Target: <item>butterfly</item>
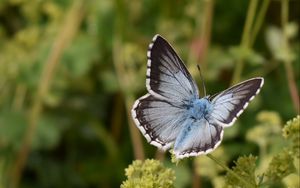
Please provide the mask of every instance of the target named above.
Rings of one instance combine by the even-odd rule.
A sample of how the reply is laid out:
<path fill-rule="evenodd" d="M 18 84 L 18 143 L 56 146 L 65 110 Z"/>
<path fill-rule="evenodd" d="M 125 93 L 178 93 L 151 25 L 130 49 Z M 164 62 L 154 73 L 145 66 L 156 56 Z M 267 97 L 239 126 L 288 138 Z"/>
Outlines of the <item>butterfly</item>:
<path fill-rule="evenodd" d="M 223 137 L 224 128 L 232 126 L 237 119 L 248 105 L 248 104 L 259 92 L 265 80 L 261 77 L 253 78 L 242 82 L 212 96 L 207 95 L 201 98 L 199 96 L 198 88 L 183 62 L 172 47 L 164 38 L 159 35 L 155 35 L 150 43 L 147 55 L 148 61 L 147 61 L 146 84 L 148 93 L 136 100 L 131 111 L 134 122 L 149 143 L 165 151 L 172 147 L 176 158 L 181 158 L 210 153 L 220 145 Z"/>

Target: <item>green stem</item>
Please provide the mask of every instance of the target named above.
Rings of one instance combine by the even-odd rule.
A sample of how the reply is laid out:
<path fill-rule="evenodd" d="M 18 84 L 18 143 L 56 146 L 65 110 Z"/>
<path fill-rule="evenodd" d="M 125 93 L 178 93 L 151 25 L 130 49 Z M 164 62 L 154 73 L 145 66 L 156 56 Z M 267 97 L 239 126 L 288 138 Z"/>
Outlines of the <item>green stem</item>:
<path fill-rule="evenodd" d="M 130 131 L 132 146 L 133 144 L 133 150 L 135 158 L 136 159 L 144 160 L 145 158 L 142 141 L 138 130 L 134 124 L 131 120 L 131 109 L 133 102 L 134 104 L 134 99 L 133 94 L 132 94 L 128 92 L 126 94 L 125 86 L 127 86 L 130 84 L 127 75 L 128 73 L 126 72 L 123 57 L 124 51 L 123 53 L 121 34 L 117 34 L 113 42 L 113 61 L 115 68 L 118 81 L 122 91 L 125 97 L 125 102 L 126 110 L 128 117 L 129 131 Z M 124 84 L 123 88 L 121 83 L 125 83 Z"/>
<path fill-rule="evenodd" d="M 286 26 L 288 23 L 288 18 L 289 6 L 288 8 L 289 4 L 289 1 L 287 0 L 282 0 L 281 3 L 282 3 L 281 8 L 281 22 L 283 30 L 284 36 L 285 38 L 286 36 Z"/>
<path fill-rule="evenodd" d="M 250 36 L 251 30 L 253 23 L 257 6 L 258 0 L 251 0 L 250 3 L 247 13 L 246 21 L 244 26 L 242 38 L 240 46 L 241 48 L 245 49 L 249 47 Z M 239 82 L 242 72 L 244 64 L 244 62 L 243 58 L 240 58 L 237 62 L 233 75 L 232 82 L 232 84 Z"/>
<path fill-rule="evenodd" d="M 13 109 L 17 111 L 21 111 L 24 103 L 24 101 L 26 94 L 27 89 L 25 85 L 23 84 L 18 84 L 16 88 L 15 94 L 12 105 Z"/>
<path fill-rule="evenodd" d="M 129 128 L 134 155 L 135 159 L 145 160 L 145 156 L 141 136 L 138 130 L 134 124 L 131 117 L 131 108 L 134 102 L 134 97 L 132 92 L 127 90 L 126 87 L 130 86 L 130 81 L 129 76 L 130 74 L 126 68 L 126 63 L 124 59 L 124 49 L 123 45 L 124 35 L 124 31 L 126 27 L 124 24 L 126 19 L 126 14 L 123 7 L 126 6 L 122 0 L 114 0 L 115 7 L 115 11 L 119 13 L 116 15 L 116 19 L 114 27 L 114 36 L 112 48 L 113 57 L 113 61 L 114 67 L 116 71 L 116 75 L 123 95 L 124 95 L 124 99 L 128 120 Z"/>
<path fill-rule="evenodd" d="M 261 27 L 263 22 L 268 8 L 270 3 L 270 0 L 263 0 L 262 4 L 257 16 L 256 23 L 255 21 L 253 28 L 253 32 L 251 33 L 253 33 L 249 43 L 249 47 L 251 47 L 254 43 L 258 33 Z"/>
<path fill-rule="evenodd" d="M 250 34 L 251 29 L 253 24 L 253 22 L 255 15 L 256 10 L 258 2 L 258 0 L 251 0 L 250 3 L 247 13 L 247 16 L 245 25 L 243 31 L 242 42 L 242 46 L 247 46 L 249 44 Z"/>
<path fill-rule="evenodd" d="M 30 152 L 32 144 L 36 131 L 38 122 L 43 110 L 43 101 L 49 90 L 52 82 L 55 75 L 55 71 L 59 63 L 59 61 L 63 53 L 66 48 L 71 42 L 73 38 L 78 30 L 81 22 L 85 14 L 86 3 L 83 1 L 75 1 L 72 5 L 66 15 L 65 22 L 56 38 L 54 42 L 51 50 L 42 70 L 41 77 L 37 88 L 37 92 L 28 116 L 28 125 L 24 134 L 20 149 L 17 154 L 16 159 L 13 165 L 10 170 L 10 186 L 8 187 L 14 188 L 19 187 L 21 176 L 26 164 L 28 156 Z"/>
<path fill-rule="evenodd" d="M 253 188 L 254 186 L 254 188 L 257 186 L 255 185 L 254 185 L 248 182 L 244 179 L 242 178 L 237 174 L 229 168 L 216 158 L 212 155 L 211 154 L 207 154 L 206 156 L 213 160 L 215 162 L 223 168 L 229 173 L 235 177 L 242 182 L 245 186 L 246 187 Z"/>

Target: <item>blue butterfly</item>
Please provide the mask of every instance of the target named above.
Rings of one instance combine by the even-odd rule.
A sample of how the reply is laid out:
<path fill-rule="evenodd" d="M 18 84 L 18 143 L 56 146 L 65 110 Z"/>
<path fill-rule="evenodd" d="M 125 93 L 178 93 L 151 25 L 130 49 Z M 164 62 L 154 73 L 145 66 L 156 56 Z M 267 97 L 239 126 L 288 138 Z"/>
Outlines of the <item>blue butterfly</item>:
<path fill-rule="evenodd" d="M 132 110 L 132 116 L 136 125 L 149 143 L 165 151 L 173 146 L 174 152 L 177 158 L 181 158 L 209 153 L 216 149 L 221 142 L 223 135 L 223 129 L 232 125 L 240 114 L 244 111 L 248 104 L 259 92 L 264 83 L 264 79 L 260 77 L 249 79 L 215 95 L 209 96 L 199 97 L 198 89 L 196 84 L 182 61 L 168 42 L 159 35 L 155 35 L 147 53 L 148 60 L 147 64 L 146 81 L 146 85 L 148 93 L 135 101 Z"/>

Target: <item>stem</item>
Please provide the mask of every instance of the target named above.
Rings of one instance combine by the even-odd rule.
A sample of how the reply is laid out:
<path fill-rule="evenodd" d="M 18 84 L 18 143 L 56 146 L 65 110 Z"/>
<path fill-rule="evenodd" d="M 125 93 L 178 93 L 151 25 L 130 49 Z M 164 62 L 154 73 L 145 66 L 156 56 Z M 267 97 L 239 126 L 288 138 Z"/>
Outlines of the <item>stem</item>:
<path fill-rule="evenodd" d="M 278 68 L 278 67 L 281 63 L 282 62 L 271 60 L 269 61 L 271 62 L 266 63 L 261 70 L 256 70 L 249 73 L 244 77 L 250 78 L 248 77 L 253 77 L 262 76 L 262 77 L 268 74 L 277 68 Z"/>
<path fill-rule="evenodd" d="M 248 182 L 242 178 L 240 176 L 230 169 L 216 158 L 212 155 L 210 154 L 206 154 L 207 158 L 208 157 L 215 162 L 229 173 L 235 177 L 243 183 L 246 187 L 253 188 L 253 187 L 255 188 L 256 186 Z"/>
<path fill-rule="evenodd" d="M 158 160 L 163 161 L 165 158 L 165 152 L 162 151 L 158 149 L 157 151 L 156 149 L 155 157 L 154 158 Z"/>
<path fill-rule="evenodd" d="M 135 156 L 136 159 L 144 160 L 145 158 L 144 149 L 143 151 L 143 146 L 141 138 L 141 134 L 139 132 L 137 128 L 132 120 L 131 111 L 132 106 L 134 102 L 133 96 L 128 96 L 126 97 L 126 101 L 127 117 L 131 120 L 128 120 L 130 132 L 131 133 L 131 137 L 134 148 Z"/>
<path fill-rule="evenodd" d="M 214 7 L 214 0 L 206 0 L 205 3 L 203 21 L 201 37 L 201 41 L 203 41 L 203 50 L 202 54 L 199 54 L 199 61 L 203 66 L 203 70 L 205 70 L 204 68 L 208 51 L 210 45 L 211 39 L 211 30 L 213 17 Z"/>
<path fill-rule="evenodd" d="M 299 113 L 299 105 L 300 101 L 299 100 L 299 96 L 297 88 L 296 83 L 294 76 L 292 64 L 292 59 L 288 57 L 283 60 L 287 77 L 290 94 L 292 99 L 293 103 L 296 113 Z M 289 0 L 282 0 L 281 13 L 281 21 L 283 33 L 283 37 L 285 48 L 287 48 L 287 52 L 291 52 L 289 44 L 288 39 L 286 28 L 288 24 L 289 6 Z"/>
<path fill-rule="evenodd" d="M 115 0 L 115 6 L 117 14 L 115 23 L 114 27 L 114 31 L 115 35 L 113 41 L 113 45 L 112 49 L 114 68 L 115 68 L 119 86 L 124 96 L 125 103 L 128 120 L 130 135 L 135 159 L 144 160 L 145 157 L 143 148 L 143 144 L 141 139 L 141 135 L 138 130 L 131 118 L 131 109 L 134 102 L 134 98 L 132 92 L 127 90 L 131 84 L 129 76 L 131 75 L 126 68 L 125 60 L 124 55 L 123 38 L 125 27 L 128 27 L 123 24 L 127 22 L 123 20 L 127 17 L 123 7 L 125 6 L 124 2 L 120 0 Z"/>
<path fill-rule="evenodd" d="M 285 30 L 286 25 L 288 22 L 288 17 L 289 11 L 288 2 L 289 4 L 288 0 L 282 0 L 281 3 L 282 3 L 281 6 L 281 22 L 284 34 L 284 37 L 286 37 L 286 28 Z"/>
<path fill-rule="evenodd" d="M 92 123 L 91 126 L 97 135 L 101 143 L 103 143 L 104 146 L 107 152 L 107 157 L 108 155 L 109 159 L 115 162 L 118 160 L 118 147 L 115 141 L 111 135 L 104 127 L 102 124 L 99 124 L 95 122 L 96 123 Z"/>
<path fill-rule="evenodd" d="M 247 46 L 249 43 L 250 37 L 250 33 L 253 23 L 253 21 L 254 19 L 257 6 L 258 0 L 251 0 L 250 3 L 247 13 L 246 23 L 245 23 L 243 31 L 242 42 L 242 46 Z"/>
<path fill-rule="evenodd" d="M 22 144 L 19 151 L 17 155 L 16 162 L 12 166 L 10 177 L 10 183 L 12 188 L 18 187 L 21 177 L 24 168 L 31 148 L 32 141 L 35 135 L 36 130 L 38 121 L 43 108 L 43 100 L 46 95 L 48 91 L 54 76 L 55 70 L 58 64 L 60 58 L 63 52 L 66 47 L 70 42 L 76 31 L 77 31 L 83 17 L 84 13 L 83 9 L 86 3 L 82 1 L 74 1 L 74 2 L 67 15 L 64 26 L 54 42 L 52 49 L 46 62 L 42 72 L 35 99 L 29 113 L 28 126 L 23 139 Z"/>
<path fill-rule="evenodd" d="M 294 74 L 293 69 L 291 65 L 291 62 L 286 62 L 285 64 L 284 62 L 287 77 L 289 89 L 290 93 L 293 103 L 296 113 L 299 114 L 299 108 L 300 110 L 299 104 L 300 104 L 298 91 L 297 89 L 296 82 L 294 78 Z"/>
<path fill-rule="evenodd" d="M 202 65 L 200 66 L 204 73 L 207 65 L 206 61 L 209 48 L 211 41 L 211 33 L 212 23 L 214 11 L 214 0 L 205 0 L 207 1 L 203 1 L 203 10 L 201 9 L 198 11 L 203 12 L 200 16 L 196 16 L 196 27 L 194 37 L 191 42 L 191 49 L 188 56 L 187 61 L 188 62 L 197 62 Z M 196 69 L 192 69 L 196 66 L 192 66 L 190 71 L 191 71 L 192 76 L 196 74 Z"/>
<path fill-rule="evenodd" d="M 203 48 L 197 49 L 196 54 L 193 54 L 196 56 L 196 60 L 200 63 L 203 69 L 201 70 L 205 70 L 207 65 L 206 61 L 209 48 L 211 41 L 211 36 L 212 24 L 214 12 L 214 0 L 207 0 L 203 2 L 204 4 L 204 12 L 202 16 L 202 21 L 200 27 L 201 30 L 200 35 L 200 40 L 202 47 Z M 201 177 L 196 173 L 196 169 L 194 166 L 192 182 L 192 188 L 197 188 L 195 187 L 201 188 Z M 199 70 L 203 88 L 203 96 L 206 96 L 206 91 L 204 82 L 204 78 L 202 77 L 199 64 L 197 64 L 197 66 Z M 193 56 L 190 52 L 189 59 Z M 193 50 L 190 51 L 193 52 Z"/>
<path fill-rule="evenodd" d="M 122 131 L 123 117 L 119 115 L 122 114 L 124 114 L 123 97 L 121 93 L 122 92 L 118 92 L 116 96 L 114 98 L 113 110 L 113 114 L 111 118 L 111 122 L 112 122 L 110 126 L 111 127 L 111 131 L 112 137 L 113 137 L 115 141 L 117 141 L 121 138 L 120 137 Z"/>
<path fill-rule="evenodd" d="M 254 19 L 258 0 L 251 0 L 248 8 L 246 20 L 244 27 L 243 32 L 242 38 L 240 46 L 241 48 L 246 49 L 249 47 L 250 38 L 250 34 Z M 242 72 L 244 64 L 244 61 L 242 56 L 237 62 L 233 75 L 232 82 L 232 84 L 234 84 L 240 81 L 240 79 Z"/>
<path fill-rule="evenodd" d="M 192 184 L 192 188 L 201 188 L 201 178 L 199 174 L 197 172 L 197 167 L 196 160 L 193 160 L 193 179 L 192 177 L 193 181 Z M 198 166 L 199 168 L 199 165 Z"/>
<path fill-rule="evenodd" d="M 21 111 L 23 106 L 24 101 L 26 94 L 27 89 L 24 84 L 21 84 L 17 85 L 14 98 L 12 105 L 12 108 L 17 111 Z"/>
<path fill-rule="evenodd" d="M 130 84 L 127 75 L 128 74 L 125 69 L 123 54 L 123 50 L 121 41 L 120 36 L 122 34 L 117 34 L 117 35 L 114 40 L 113 45 L 113 61 L 115 68 L 119 85 L 124 96 L 125 100 L 125 104 L 127 113 L 129 128 L 130 133 L 131 137 L 131 142 L 132 142 L 135 159 L 145 160 L 144 159 L 144 155 L 143 146 L 139 131 L 138 130 L 131 119 L 131 109 L 132 105 L 134 102 L 133 96 L 128 92 L 126 92 L 126 90 L 125 86 L 129 86 Z M 124 85 L 123 87 L 121 86 Z"/>
<path fill-rule="evenodd" d="M 263 0 L 262 4 L 257 16 L 256 22 L 254 24 L 252 33 L 253 33 L 251 38 L 250 40 L 249 47 L 252 47 L 254 43 L 258 33 L 260 30 L 266 14 L 268 8 L 270 3 L 270 0 Z"/>

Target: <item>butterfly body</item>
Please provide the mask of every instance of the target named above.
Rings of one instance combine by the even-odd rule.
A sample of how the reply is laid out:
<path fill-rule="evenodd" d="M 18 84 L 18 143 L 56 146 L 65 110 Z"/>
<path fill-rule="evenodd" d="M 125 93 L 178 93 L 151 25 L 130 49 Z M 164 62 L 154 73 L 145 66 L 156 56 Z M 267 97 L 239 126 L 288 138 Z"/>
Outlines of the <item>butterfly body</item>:
<path fill-rule="evenodd" d="M 187 115 L 190 118 L 197 120 L 201 120 L 203 118 L 208 118 L 211 112 L 213 107 L 209 100 L 206 98 L 202 98 L 200 99 L 196 99 L 192 101 L 190 106 L 188 108 Z"/>
<path fill-rule="evenodd" d="M 199 98 L 198 87 L 182 61 L 168 42 L 159 35 L 155 35 L 147 53 L 148 58 L 146 76 L 146 85 L 148 93 L 135 101 L 132 110 L 132 116 L 135 123 L 149 143 L 163 150 L 166 150 L 173 146 L 175 154 L 177 158 L 182 158 L 190 156 L 195 156 L 208 153 L 216 149 L 221 142 L 223 136 L 224 128 L 233 125 L 237 118 L 244 110 L 252 99 L 259 93 L 264 81 L 262 77 L 253 78 L 240 83 L 225 90 L 215 95 Z"/>

